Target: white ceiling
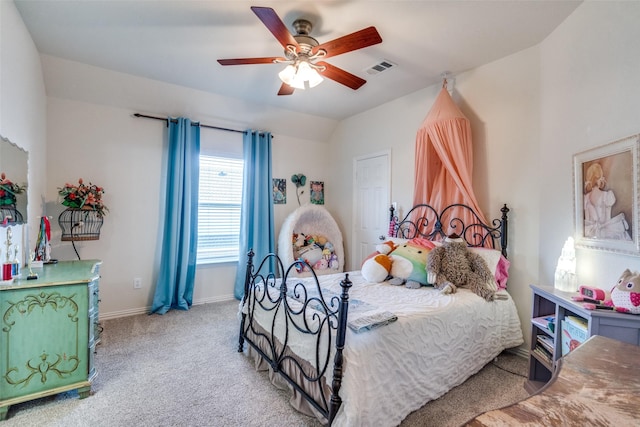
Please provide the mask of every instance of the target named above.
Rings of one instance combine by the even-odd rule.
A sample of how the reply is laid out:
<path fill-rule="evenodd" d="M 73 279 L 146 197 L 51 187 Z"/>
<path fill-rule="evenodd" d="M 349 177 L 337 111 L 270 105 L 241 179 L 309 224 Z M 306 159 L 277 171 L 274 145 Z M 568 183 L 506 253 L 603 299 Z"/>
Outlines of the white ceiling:
<path fill-rule="evenodd" d="M 573 0 L 429 1 L 425 0 L 263 1 L 124 0 L 116 1 L 82 0 L 14 0 L 39 52 L 104 68 L 254 102 L 332 119 L 341 119 L 440 82 L 445 71 L 455 75 L 538 44 L 560 24 L 582 2 Z M 380 44 L 327 59 L 331 63 L 367 80 L 367 84 L 355 91 L 328 79 L 314 89 L 298 90 L 291 96 L 276 96 L 281 83 L 276 75 L 285 65 L 272 64 L 220 66 L 215 59 L 282 56 L 282 47 L 251 10 L 250 6 L 271 6 L 291 31 L 291 23 L 298 18 L 305 18 L 315 24 L 311 34 L 322 43 L 374 25 L 384 41 Z M 398 66 L 372 77 L 363 71 L 382 60 L 392 61 Z"/>

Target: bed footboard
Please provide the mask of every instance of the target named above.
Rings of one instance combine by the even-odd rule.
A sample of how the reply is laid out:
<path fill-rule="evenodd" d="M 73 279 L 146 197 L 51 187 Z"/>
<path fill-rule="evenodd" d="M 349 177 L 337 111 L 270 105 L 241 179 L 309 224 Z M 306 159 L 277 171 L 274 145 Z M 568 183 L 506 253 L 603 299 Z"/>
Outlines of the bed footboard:
<path fill-rule="evenodd" d="M 345 342 L 351 282 L 347 273 L 341 283 L 342 293 L 338 296 L 324 296 L 315 274 L 310 278 L 305 279 L 289 276 L 290 271 L 307 263 L 296 261 L 286 269 L 277 255 L 269 253 L 256 268 L 253 261 L 254 253 L 249 251 L 242 309 L 238 351 L 243 353 L 245 341 L 258 353 L 274 372 L 278 374 L 317 411 L 330 425 L 342 403 L 339 393 L 342 382 L 344 364 L 343 353 Z"/>

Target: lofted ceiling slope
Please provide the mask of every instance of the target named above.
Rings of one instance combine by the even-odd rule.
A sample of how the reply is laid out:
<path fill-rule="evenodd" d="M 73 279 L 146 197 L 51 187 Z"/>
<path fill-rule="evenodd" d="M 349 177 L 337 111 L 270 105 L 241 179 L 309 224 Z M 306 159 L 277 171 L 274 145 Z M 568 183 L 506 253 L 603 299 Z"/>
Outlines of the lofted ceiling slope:
<path fill-rule="evenodd" d="M 558 26 L 582 2 L 573 0 L 439 1 L 396 0 L 380 1 L 217 1 L 127 0 L 117 1 L 82 0 L 14 0 L 40 53 L 146 78 L 161 81 L 264 105 L 335 120 L 340 120 L 439 82 L 444 71 L 455 75 L 538 44 Z M 334 57 L 326 61 L 368 81 L 360 89 L 354 90 L 328 79 L 315 88 L 295 91 L 292 96 L 276 96 L 281 84 L 277 73 L 285 67 L 281 64 L 221 66 L 216 59 L 283 56 L 283 48 L 251 10 L 251 6 L 272 7 L 291 32 L 294 19 L 305 18 L 313 24 L 311 35 L 321 43 L 349 34 L 369 26 L 375 26 L 382 37 L 382 43 Z M 366 69 L 385 60 L 395 64 L 392 69 L 373 75 L 367 74 Z"/>

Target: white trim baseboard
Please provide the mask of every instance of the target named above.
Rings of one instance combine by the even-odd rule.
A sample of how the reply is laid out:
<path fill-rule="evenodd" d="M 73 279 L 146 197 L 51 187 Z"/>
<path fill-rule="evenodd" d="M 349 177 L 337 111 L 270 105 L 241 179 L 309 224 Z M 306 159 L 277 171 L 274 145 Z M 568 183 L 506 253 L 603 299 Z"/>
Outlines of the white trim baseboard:
<path fill-rule="evenodd" d="M 99 314 L 99 320 L 106 320 L 143 314 L 148 314 L 151 308 L 150 305 L 146 307 L 142 307 L 125 310 L 115 311 L 103 313 L 101 311 Z M 229 294 L 231 295 L 226 295 L 214 297 L 200 299 L 193 302 L 193 305 L 199 305 L 234 300 L 235 298 L 233 294 Z"/>

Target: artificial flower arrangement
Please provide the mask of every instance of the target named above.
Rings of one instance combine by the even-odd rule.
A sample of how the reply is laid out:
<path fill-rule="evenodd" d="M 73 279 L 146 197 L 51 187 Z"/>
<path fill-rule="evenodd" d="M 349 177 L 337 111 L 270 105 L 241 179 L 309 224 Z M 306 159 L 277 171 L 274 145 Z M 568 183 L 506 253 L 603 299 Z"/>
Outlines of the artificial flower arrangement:
<path fill-rule="evenodd" d="M 73 185 L 66 182 L 63 188 L 58 188 L 59 195 L 63 197 L 62 205 L 72 208 L 90 210 L 95 210 L 100 217 L 104 216 L 109 209 L 102 203 L 102 196 L 104 192 L 103 188 L 90 183 L 88 185 L 84 183 L 82 178 L 80 178 L 77 185 Z"/>
<path fill-rule="evenodd" d="M 13 182 L 7 178 L 4 172 L 0 173 L 0 206 L 9 205 L 15 205 L 16 201 L 16 194 L 20 194 L 24 192 L 26 188 L 26 185 L 21 186 Z"/>

